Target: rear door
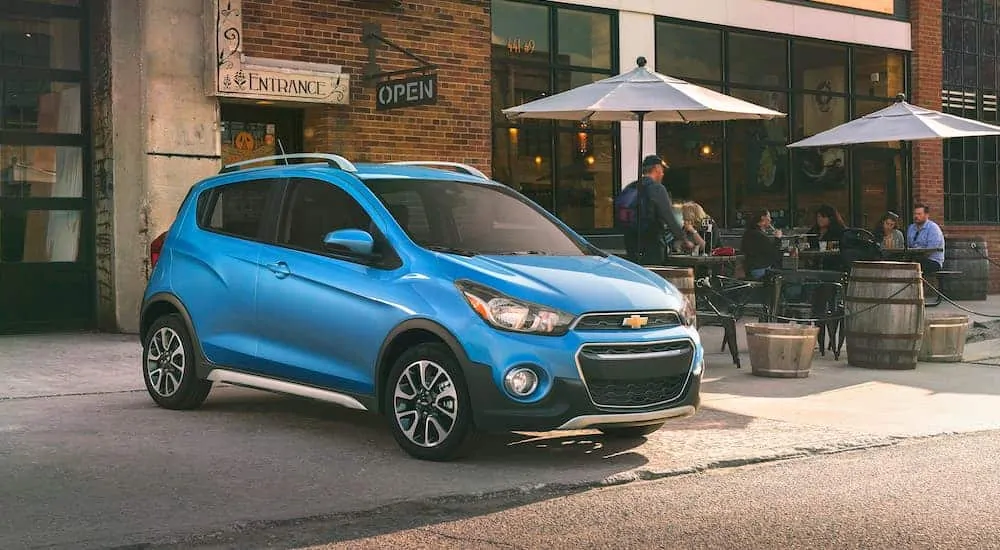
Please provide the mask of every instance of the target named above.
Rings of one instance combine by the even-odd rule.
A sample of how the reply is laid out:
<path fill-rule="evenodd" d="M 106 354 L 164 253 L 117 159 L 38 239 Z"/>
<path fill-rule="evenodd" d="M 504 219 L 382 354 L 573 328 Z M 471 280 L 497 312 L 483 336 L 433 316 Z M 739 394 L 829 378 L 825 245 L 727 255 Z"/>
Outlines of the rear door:
<path fill-rule="evenodd" d="M 258 265 L 263 236 L 274 222 L 282 181 L 274 179 L 250 179 L 217 187 L 202 194 L 199 198 L 197 229 L 181 232 L 172 245 L 171 285 L 191 315 L 195 330 L 208 359 L 221 365 L 254 371 L 257 348 L 255 292 L 259 274 Z"/>
<path fill-rule="evenodd" d="M 274 244 L 262 246 L 257 290 L 257 318 L 260 337 L 258 351 L 262 366 L 271 375 L 347 392 L 367 395 L 374 394 L 373 369 L 378 351 L 389 331 L 406 316 L 393 299 L 393 283 L 401 272 L 399 262 L 365 209 L 346 189 L 330 182 L 306 178 L 291 178 L 286 190 Z M 387 259 L 374 266 L 361 258 L 330 252 L 324 248 L 323 237 L 331 231 L 348 228 L 369 231 L 376 238 L 376 247 Z"/>

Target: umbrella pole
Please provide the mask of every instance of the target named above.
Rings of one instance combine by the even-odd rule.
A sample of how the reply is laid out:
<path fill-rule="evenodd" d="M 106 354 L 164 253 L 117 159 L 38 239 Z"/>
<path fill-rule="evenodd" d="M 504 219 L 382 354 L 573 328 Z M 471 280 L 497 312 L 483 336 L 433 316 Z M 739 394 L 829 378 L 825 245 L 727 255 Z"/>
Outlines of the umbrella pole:
<path fill-rule="evenodd" d="M 641 216 L 644 198 L 641 192 L 641 186 L 643 174 L 642 171 L 642 166 L 644 143 L 644 118 L 647 112 L 636 112 L 638 123 L 638 152 L 637 179 L 636 183 L 638 196 L 638 204 L 636 224 L 637 232 L 636 255 L 637 264 L 642 254 L 642 239 Z"/>

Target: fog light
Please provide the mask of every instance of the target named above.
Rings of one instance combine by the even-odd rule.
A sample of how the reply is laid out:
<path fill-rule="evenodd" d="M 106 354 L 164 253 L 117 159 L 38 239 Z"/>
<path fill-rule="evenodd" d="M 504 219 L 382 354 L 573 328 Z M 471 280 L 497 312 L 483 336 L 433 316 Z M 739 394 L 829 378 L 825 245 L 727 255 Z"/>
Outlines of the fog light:
<path fill-rule="evenodd" d="M 692 371 L 692 375 L 695 376 L 701 376 L 704 370 L 704 361 L 702 360 L 697 363 Z"/>
<path fill-rule="evenodd" d="M 538 385 L 538 377 L 533 370 L 526 368 L 516 368 L 508 372 L 504 379 L 505 385 L 510 392 L 519 397 L 524 397 L 529 395 L 534 392 Z"/>

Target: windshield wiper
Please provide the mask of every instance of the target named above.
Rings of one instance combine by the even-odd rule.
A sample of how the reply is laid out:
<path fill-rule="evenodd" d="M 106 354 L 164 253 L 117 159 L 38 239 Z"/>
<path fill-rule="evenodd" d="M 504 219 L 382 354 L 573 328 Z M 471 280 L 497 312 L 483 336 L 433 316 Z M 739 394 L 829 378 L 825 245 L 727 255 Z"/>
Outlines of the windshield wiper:
<path fill-rule="evenodd" d="M 437 245 L 427 245 L 425 248 L 432 251 L 455 254 L 470 257 L 478 255 L 479 252 L 467 249 Z"/>

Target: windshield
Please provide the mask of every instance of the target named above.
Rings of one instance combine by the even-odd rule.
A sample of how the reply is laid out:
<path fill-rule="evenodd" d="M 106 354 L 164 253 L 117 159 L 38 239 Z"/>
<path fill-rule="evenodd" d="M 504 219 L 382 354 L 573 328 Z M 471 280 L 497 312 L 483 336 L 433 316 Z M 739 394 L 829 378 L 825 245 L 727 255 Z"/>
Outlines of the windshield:
<path fill-rule="evenodd" d="M 413 241 L 428 249 L 467 255 L 484 254 L 530 254 L 572 256 L 580 256 L 597 253 L 577 241 L 541 213 L 538 208 L 504 187 L 455 181 L 402 179 L 372 179 L 365 182 L 387 208 Z"/>

